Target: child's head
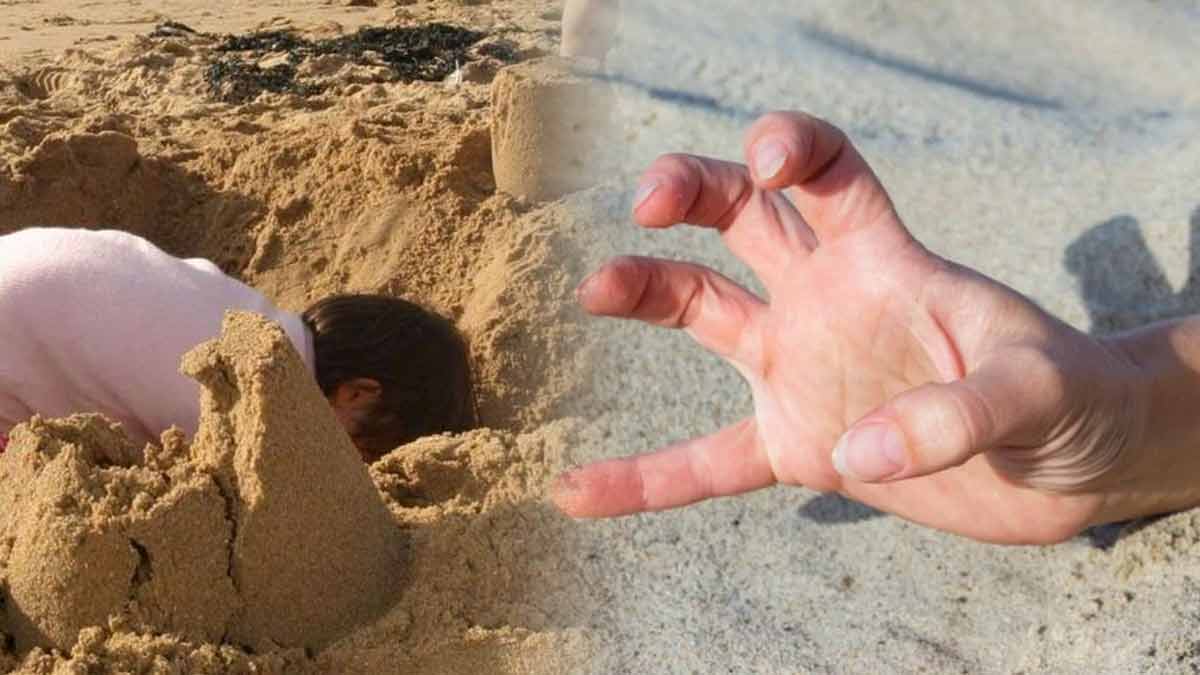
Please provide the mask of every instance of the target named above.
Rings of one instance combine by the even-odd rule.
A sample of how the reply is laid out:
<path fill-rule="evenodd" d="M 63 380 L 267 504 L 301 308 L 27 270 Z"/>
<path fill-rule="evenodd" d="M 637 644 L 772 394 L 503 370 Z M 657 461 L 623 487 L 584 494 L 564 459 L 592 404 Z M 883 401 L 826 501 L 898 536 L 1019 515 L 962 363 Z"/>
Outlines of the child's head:
<path fill-rule="evenodd" d="M 322 299 L 303 312 L 303 320 L 313 334 L 316 380 L 365 459 L 373 459 L 405 443 L 425 435 L 466 430 L 475 425 L 475 409 L 466 344 L 451 322 L 413 303 L 393 297 L 370 295 L 342 295 Z"/>

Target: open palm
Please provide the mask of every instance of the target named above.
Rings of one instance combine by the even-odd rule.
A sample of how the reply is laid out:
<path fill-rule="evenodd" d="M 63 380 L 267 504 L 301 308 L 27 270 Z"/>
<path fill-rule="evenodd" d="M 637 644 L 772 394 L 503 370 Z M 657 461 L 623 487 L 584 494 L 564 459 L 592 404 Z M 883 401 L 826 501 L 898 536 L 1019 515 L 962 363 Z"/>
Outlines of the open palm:
<path fill-rule="evenodd" d="M 1058 541 L 1096 521 L 1142 418 L 1128 386 L 1134 366 L 1108 346 L 1063 324 L 1014 291 L 930 253 L 904 228 L 884 188 L 843 134 L 826 123 L 801 114 L 779 113 L 763 117 L 750 131 L 746 145 L 753 172 L 743 165 L 683 155 L 661 157 L 645 174 L 635 208 L 636 219 L 647 228 L 686 223 L 718 229 L 730 250 L 753 269 L 768 293 L 764 300 L 707 267 L 631 256 L 610 261 L 580 286 L 580 300 L 589 312 L 686 329 L 701 345 L 731 361 L 753 388 L 755 415 L 718 432 L 646 455 L 597 463 L 564 475 L 555 499 L 569 515 L 597 517 L 669 508 L 782 483 L 835 491 L 922 523 L 985 540 L 1010 543 Z"/>

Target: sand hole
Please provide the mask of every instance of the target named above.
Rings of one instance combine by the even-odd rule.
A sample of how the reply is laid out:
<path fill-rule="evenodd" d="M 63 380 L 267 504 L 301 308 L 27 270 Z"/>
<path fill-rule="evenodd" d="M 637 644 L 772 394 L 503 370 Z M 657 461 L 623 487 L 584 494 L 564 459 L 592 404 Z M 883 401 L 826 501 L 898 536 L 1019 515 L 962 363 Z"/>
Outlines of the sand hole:
<path fill-rule="evenodd" d="M 255 235 L 248 226 L 265 208 L 260 202 L 248 196 L 213 188 L 201 175 L 171 161 L 143 155 L 136 140 L 115 130 L 96 133 L 48 132 L 12 165 L 9 175 L 0 172 L 0 234 L 31 226 L 60 226 L 123 230 L 145 237 L 176 256 L 209 258 L 225 270 L 235 272 L 245 266 L 255 250 Z"/>

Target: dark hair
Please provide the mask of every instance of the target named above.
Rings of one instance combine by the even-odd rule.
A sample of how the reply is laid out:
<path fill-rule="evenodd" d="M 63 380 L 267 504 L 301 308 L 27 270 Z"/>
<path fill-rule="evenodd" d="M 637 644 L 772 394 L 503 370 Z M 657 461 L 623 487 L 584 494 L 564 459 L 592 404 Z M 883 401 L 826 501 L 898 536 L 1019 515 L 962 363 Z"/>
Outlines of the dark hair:
<path fill-rule="evenodd" d="M 323 299 L 310 306 L 301 317 L 313 334 L 316 380 L 327 397 L 333 394 L 339 385 L 357 378 L 375 379 L 383 387 L 378 402 L 363 423 L 355 440 L 362 448 L 379 455 L 425 435 L 468 430 L 477 424 L 467 344 L 449 320 L 406 300 L 382 295 L 339 295 Z"/>

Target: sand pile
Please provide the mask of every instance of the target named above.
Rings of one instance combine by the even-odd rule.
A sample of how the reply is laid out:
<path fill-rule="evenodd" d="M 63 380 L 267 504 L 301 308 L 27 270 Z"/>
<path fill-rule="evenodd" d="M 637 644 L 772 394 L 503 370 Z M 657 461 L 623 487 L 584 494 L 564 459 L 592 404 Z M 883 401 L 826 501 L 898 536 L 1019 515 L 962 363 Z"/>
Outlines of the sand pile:
<path fill-rule="evenodd" d="M 238 599 L 229 571 L 228 543 L 232 540 L 232 523 L 226 520 L 224 499 L 211 477 L 178 460 L 187 458 L 177 438 L 169 438 L 165 450 L 152 450 L 145 465 L 123 463 L 133 450 L 121 431 L 98 416 L 80 416 L 64 420 L 36 421 L 14 430 L 12 450 L 0 459 L 1 532 L 7 544 L 0 562 L 6 594 L 3 630 L 14 637 L 17 650 L 39 647 L 71 650 L 83 628 L 107 624 L 110 615 L 151 630 L 172 630 L 199 640 L 218 641 L 224 634 Z"/>
<path fill-rule="evenodd" d="M 183 370 L 204 386 L 201 421 L 192 452 L 199 463 L 211 469 L 224 496 L 234 529 L 229 574 L 243 603 L 225 634 L 234 642 L 252 645 L 318 646 L 359 623 L 374 610 L 386 604 L 399 572 L 399 545 L 390 519 L 352 443 L 340 428 L 329 405 L 282 330 L 253 315 L 231 314 L 226 320 L 220 340 L 204 344 L 184 357 Z"/>
<path fill-rule="evenodd" d="M 566 555 L 570 537 L 562 518 L 538 499 L 562 449 L 573 441 L 574 423 L 564 420 L 521 435 L 489 429 L 416 441 L 384 457 L 367 471 L 282 330 L 253 314 L 230 314 L 220 339 L 200 346 L 185 358 L 183 369 L 203 385 L 203 413 L 196 439 L 190 446 L 177 431 L 164 434 L 162 446 L 133 447 L 118 427 L 95 414 L 32 422 L 15 428 L 11 445 L 0 459 L 0 582 L 5 598 L 0 630 L 23 657 L 21 672 L 40 672 L 66 664 L 104 668 L 103 673 L 166 664 L 196 672 L 236 672 L 252 667 L 267 672 L 382 672 L 403 661 L 433 672 L 520 671 L 560 672 L 584 653 L 585 639 L 573 625 L 585 611 Z M 396 606 L 372 626 L 369 622 L 389 605 Z"/>
<path fill-rule="evenodd" d="M 36 420 L 15 430 L 13 450 L 0 458 L 0 536 L 8 543 L 0 562 L 6 588 L 5 626 L 20 651 L 35 647 L 72 650 L 82 629 L 116 620 L 141 632 L 176 634 L 195 641 L 227 641 L 256 648 L 320 646 L 366 620 L 391 601 L 401 570 L 398 532 L 349 439 L 339 429 L 333 413 L 282 330 L 251 314 L 230 314 L 220 339 L 199 347 L 185 358 L 184 370 L 204 386 L 201 427 L 190 449 L 177 434 L 167 434 L 162 448 L 148 446 L 141 458 L 118 427 L 93 414 L 54 421 Z"/>
<path fill-rule="evenodd" d="M 293 311 L 335 291 L 382 292 L 414 299 L 454 319 L 470 340 L 484 429 L 461 437 L 427 439 L 386 457 L 369 469 L 325 456 L 346 450 L 339 431 L 310 407 L 311 385 L 270 385 L 295 376 L 264 331 L 244 325 L 229 339 L 193 354 L 186 367 L 207 386 L 205 430 L 192 442 L 169 436 L 160 448 L 132 449 L 99 418 L 41 421 L 19 433 L 4 464 L 25 471 L 1 492 L 4 515 L 3 559 L 28 562 L 58 584 L 57 602 L 89 607 L 90 614 L 42 606 L 33 617 L 32 580 L 5 566 L 5 617 L 29 607 L 27 619 L 4 619 L 0 671 L 184 672 L 565 672 L 586 648 L 581 627 L 590 608 L 577 600 L 580 580 L 568 524 L 542 501 L 545 486 L 574 442 L 575 425 L 559 413 L 563 398 L 579 387 L 580 341 L 570 292 L 580 275 L 572 239 L 581 227 L 560 203 L 538 204 L 497 193 L 491 169 L 490 78 L 505 59 L 525 60 L 553 51 L 557 3 L 518 0 L 474 5 L 427 3 L 397 10 L 404 27 L 435 20 L 482 33 L 479 56 L 448 82 L 404 82 L 388 66 L 337 54 L 318 54 L 295 65 L 298 82 L 321 85 L 311 94 L 265 92 L 246 102 L 229 103 L 212 96 L 207 68 L 225 56 L 219 39 L 199 32 L 227 32 L 237 18 L 207 4 L 215 29 L 195 14 L 179 17 L 199 33 L 130 37 L 94 43 L 0 70 L 0 233 L 37 224 L 119 228 L 147 237 L 176 255 L 206 257 Z M 294 16 L 240 29 L 291 30 L 311 42 L 349 35 L 356 29 Z M 105 563 L 83 569 L 68 533 Z M 35 529 L 53 526 L 64 536 L 34 538 Z"/>

